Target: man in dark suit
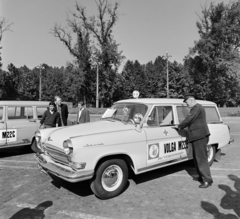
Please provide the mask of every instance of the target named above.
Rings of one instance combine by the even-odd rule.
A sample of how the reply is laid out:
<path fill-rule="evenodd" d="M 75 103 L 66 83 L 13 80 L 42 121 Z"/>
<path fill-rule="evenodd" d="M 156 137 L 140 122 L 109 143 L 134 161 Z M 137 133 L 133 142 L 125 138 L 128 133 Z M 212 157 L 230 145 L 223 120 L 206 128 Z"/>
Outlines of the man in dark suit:
<path fill-rule="evenodd" d="M 86 109 L 86 105 L 83 101 L 79 101 L 81 102 L 78 102 L 78 107 L 79 109 L 77 113 L 77 117 L 76 120 L 77 124 L 85 123 L 90 122 L 90 114 L 88 110 Z"/>
<path fill-rule="evenodd" d="M 187 127 L 188 127 L 188 131 L 189 137 L 188 141 L 192 143 L 193 153 L 193 157 L 197 172 L 199 176 L 196 180 L 200 181 L 201 183 L 200 188 L 206 188 L 212 185 L 213 181 L 211 176 L 210 167 L 209 169 L 207 150 L 207 146 L 209 139 L 210 133 L 207 125 L 206 118 L 206 114 L 204 109 L 202 105 L 198 104 L 192 94 L 187 94 L 184 100 L 188 106 L 191 109 L 185 120 L 180 123 L 177 127 L 180 131 L 181 130 Z"/>
<path fill-rule="evenodd" d="M 68 106 L 65 104 L 63 104 L 61 98 L 59 96 L 55 96 L 55 102 L 57 109 L 58 113 L 59 111 L 60 117 L 59 121 L 58 126 L 67 126 L 68 112 Z"/>

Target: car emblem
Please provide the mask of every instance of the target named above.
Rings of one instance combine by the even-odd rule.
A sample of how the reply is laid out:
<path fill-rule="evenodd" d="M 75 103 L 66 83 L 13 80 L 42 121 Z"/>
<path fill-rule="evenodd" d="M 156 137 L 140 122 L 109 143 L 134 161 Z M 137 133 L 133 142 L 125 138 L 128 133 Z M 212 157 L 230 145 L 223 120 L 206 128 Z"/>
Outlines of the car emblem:
<path fill-rule="evenodd" d="M 165 128 L 163 132 L 166 137 L 168 134 L 168 132 Z"/>

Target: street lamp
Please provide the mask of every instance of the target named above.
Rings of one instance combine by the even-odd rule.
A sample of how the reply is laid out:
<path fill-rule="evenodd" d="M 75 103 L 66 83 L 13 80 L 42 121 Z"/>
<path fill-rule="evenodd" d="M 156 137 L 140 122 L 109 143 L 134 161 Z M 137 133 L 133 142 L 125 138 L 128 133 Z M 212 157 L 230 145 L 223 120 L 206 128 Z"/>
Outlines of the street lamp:
<path fill-rule="evenodd" d="M 167 64 L 166 68 L 167 76 L 166 75 L 167 79 L 167 98 L 169 98 L 169 82 L 168 67 L 168 59 L 172 57 L 172 56 L 168 54 L 168 53 L 167 51 L 166 56 L 162 56 L 162 58 L 166 59 L 166 66 Z"/>
<path fill-rule="evenodd" d="M 39 101 L 41 101 L 42 86 L 42 80 L 41 73 L 43 72 L 41 72 L 44 67 L 42 63 L 40 63 L 40 65 L 36 67 L 39 68 L 40 72 L 39 79 Z"/>

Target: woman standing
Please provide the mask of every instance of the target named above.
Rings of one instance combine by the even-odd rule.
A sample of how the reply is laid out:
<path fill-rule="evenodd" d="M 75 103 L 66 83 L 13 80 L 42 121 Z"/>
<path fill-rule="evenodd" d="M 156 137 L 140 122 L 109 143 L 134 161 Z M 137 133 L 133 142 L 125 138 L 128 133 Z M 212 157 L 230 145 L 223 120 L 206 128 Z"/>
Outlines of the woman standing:
<path fill-rule="evenodd" d="M 45 111 L 42 118 L 40 122 L 41 124 L 39 128 L 41 129 L 46 128 L 58 127 L 58 123 L 60 118 L 60 116 L 59 112 L 57 112 L 55 103 L 54 102 L 50 102 L 49 105 L 48 110 Z"/>

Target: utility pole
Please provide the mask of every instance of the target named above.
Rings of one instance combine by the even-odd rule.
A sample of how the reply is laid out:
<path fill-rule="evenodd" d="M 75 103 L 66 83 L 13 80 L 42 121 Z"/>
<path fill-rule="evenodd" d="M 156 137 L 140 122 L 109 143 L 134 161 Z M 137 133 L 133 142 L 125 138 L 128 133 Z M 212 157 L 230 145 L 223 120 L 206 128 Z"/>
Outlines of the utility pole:
<path fill-rule="evenodd" d="M 97 73 L 96 78 L 96 108 L 99 108 L 99 67 L 97 62 L 97 70 L 96 75 Z"/>
<path fill-rule="evenodd" d="M 36 68 L 39 68 L 40 72 L 39 79 L 39 101 L 41 101 L 42 86 L 42 70 L 44 67 L 42 63 L 40 63 L 40 65 Z"/>
<path fill-rule="evenodd" d="M 168 53 L 167 51 L 166 56 L 162 56 L 162 58 L 166 59 L 166 70 L 167 76 L 166 74 L 167 88 L 167 98 L 169 98 L 169 79 L 168 64 L 168 59 L 172 57 L 172 56 L 168 54 Z"/>

